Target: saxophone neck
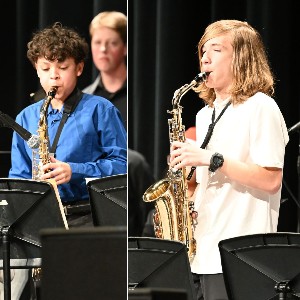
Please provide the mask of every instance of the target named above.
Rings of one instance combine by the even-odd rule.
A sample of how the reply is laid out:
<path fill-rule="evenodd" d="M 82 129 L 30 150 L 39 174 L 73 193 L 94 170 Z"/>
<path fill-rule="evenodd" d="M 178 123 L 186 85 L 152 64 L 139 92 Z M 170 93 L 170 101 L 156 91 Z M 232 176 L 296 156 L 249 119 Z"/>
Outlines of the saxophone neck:
<path fill-rule="evenodd" d="M 210 73 L 204 72 L 197 74 L 197 76 L 188 84 L 183 85 L 182 87 L 175 91 L 174 96 L 172 100 L 173 106 L 178 106 L 183 95 L 184 95 L 191 89 L 195 87 L 204 81 L 206 81 L 207 78 L 209 74 Z"/>
<path fill-rule="evenodd" d="M 172 101 L 173 106 L 179 106 L 179 104 L 183 95 L 187 93 L 194 85 L 191 82 L 190 84 L 186 84 L 177 90 L 175 91 Z"/>
<path fill-rule="evenodd" d="M 46 118 L 46 114 L 51 101 L 55 96 L 58 88 L 56 87 L 51 87 L 47 94 L 46 99 L 45 97 L 44 102 L 40 112 L 40 120 L 39 124 L 41 124 L 44 120 Z"/>

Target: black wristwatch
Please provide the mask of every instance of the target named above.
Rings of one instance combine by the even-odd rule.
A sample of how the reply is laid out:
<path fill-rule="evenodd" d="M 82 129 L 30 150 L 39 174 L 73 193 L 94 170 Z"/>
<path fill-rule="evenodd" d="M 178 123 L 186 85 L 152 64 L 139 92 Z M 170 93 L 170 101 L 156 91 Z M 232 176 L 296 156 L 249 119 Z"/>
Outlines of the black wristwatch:
<path fill-rule="evenodd" d="M 224 159 L 222 154 L 218 153 L 214 153 L 211 158 L 210 162 L 209 169 L 210 172 L 214 172 L 223 165 Z"/>

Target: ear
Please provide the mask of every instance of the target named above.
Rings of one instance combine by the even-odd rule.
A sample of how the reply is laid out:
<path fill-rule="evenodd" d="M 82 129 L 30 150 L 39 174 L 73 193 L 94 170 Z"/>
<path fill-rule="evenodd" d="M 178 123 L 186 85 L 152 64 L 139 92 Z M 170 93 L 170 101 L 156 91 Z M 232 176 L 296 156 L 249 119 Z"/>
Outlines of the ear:
<path fill-rule="evenodd" d="M 84 62 L 79 62 L 81 63 L 78 63 L 76 67 L 77 69 L 77 75 L 78 77 L 81 76 L 82 73 L 84 68 Z"/>

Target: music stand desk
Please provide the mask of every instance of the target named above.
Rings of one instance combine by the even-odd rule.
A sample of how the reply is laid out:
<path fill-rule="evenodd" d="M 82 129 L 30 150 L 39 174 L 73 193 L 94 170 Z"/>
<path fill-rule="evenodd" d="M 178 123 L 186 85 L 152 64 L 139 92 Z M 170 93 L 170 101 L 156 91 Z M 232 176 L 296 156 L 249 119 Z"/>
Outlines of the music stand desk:
<path fill-rule="evenodd" d="M 300 295 L 300 234 L 290 233 L 269 233 L 267 234 L 256 234 L 227 239 L 219 242 L 219 247 L 226 289 L 229 299 L 234 300 L 244 300 L 299 299 Z"/>
<path fill-rule="evenodd" d="M 127 226 L 127 174 L 120 174 L 111 176 L 94 179 L 87 182 L 87 187 L 89 195 L 92 215 L 93 221 L 94 226 Z"/>
<path fill-rule="evenodd" d="M 134 290 L 140 288 L 161 288 L 180 289 L 186 291 L 187 297 L 188 300 L 195 300 L 196 296 L 186 246 L 185 244 L 178 241 L 147 237 L 128 237 L 128 286 L 129 290 Z"/>
<path fill-rule="evenodd" d="M 70 299 L 75 300 L 90 299 L 123 300 L 127 300 L 127 234 L 126 227 L 122 226 L 103 226 L 99 227 L 91 227 L 71 228 L 66 231 L 59 229 L 46 229 L 41 231 L 42 249 L 42 264 L 43 274 L 41 282 L 41 295 L 43 300 L 63 300 Z"/>
<path fill-rule="evenodd" d="M 11 293 L 11 287 L 10 268 L 29 268 L 41 266 L 41 252 L 40 229 L 47 228 L 65 227 L 61 212 L 54 188 L 49 182 L 24 179 L 0 178 L 0 224 L 2 241 L 0 248 L 3 258 L 0 262 L 0 268 L 3 269 L 4 285 L 4 299 L 10 299 Z"/>

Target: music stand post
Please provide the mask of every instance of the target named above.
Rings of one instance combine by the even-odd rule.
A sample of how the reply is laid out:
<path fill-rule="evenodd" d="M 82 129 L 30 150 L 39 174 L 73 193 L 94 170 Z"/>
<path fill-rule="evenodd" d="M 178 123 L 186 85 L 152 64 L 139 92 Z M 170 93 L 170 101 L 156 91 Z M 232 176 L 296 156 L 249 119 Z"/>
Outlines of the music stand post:
<path fill-rule="evenodd" d="M 2 251 L 3 257 L 3 277 L 4 295 L 4 299 L 11 299 L 11 285 L 10 266 L 10 252 L 9 233 L 9 228 L 7 227 L 3 227 L 2 229 L 1 227 L 1 231 L 3 246 L 3 253 Z"/>
<path fill-rule="evenodd" d="M 298 183 L 298 199 L 296 200 L 294 196 L 291 194 L 292 197 L 295 201 L 297 205 L 297 231 L 299 234 L 300 230 L 300 135 L 299 135 L 298 150 L 297 165 Z M 288 129 L 288 134 L 290 135 L 294 133 L 298 133 L 299 134 L 300 130 L 300 122 L 297 123 Z M 284 181 L 283 182 L 284 184 Z"/>
<path fill-rule="evenodd" d="M 41 244 L 39 231 L 44 228 L 54 228 L 58 227 L 65 228 L 65 223 L 57 200 L 55 191 L 51 183 L 44 181 L 38 181 L 23 179 L 0 178 L 0 223 L 2 243 L 0 245 L 0 249 L 2 253 L 2 263 L 0 259 L 0 267 L 3 271 L 4 300 L 11 300 L 11 280 L 10 271 L 11 267 L 18 269 L 41 267 Z"/>
<path fill-rule="evenodd" d="M 299 136 L 298 149 L 297 166 L 298 182 L 298 206 L 297 210 L 298 214 L 297 216 L 298 218 L 297 227 L 297 231 L 299 234 L 300 230 L 300 210 L 299 206 L 300 202 L 300 134 Z"/>

